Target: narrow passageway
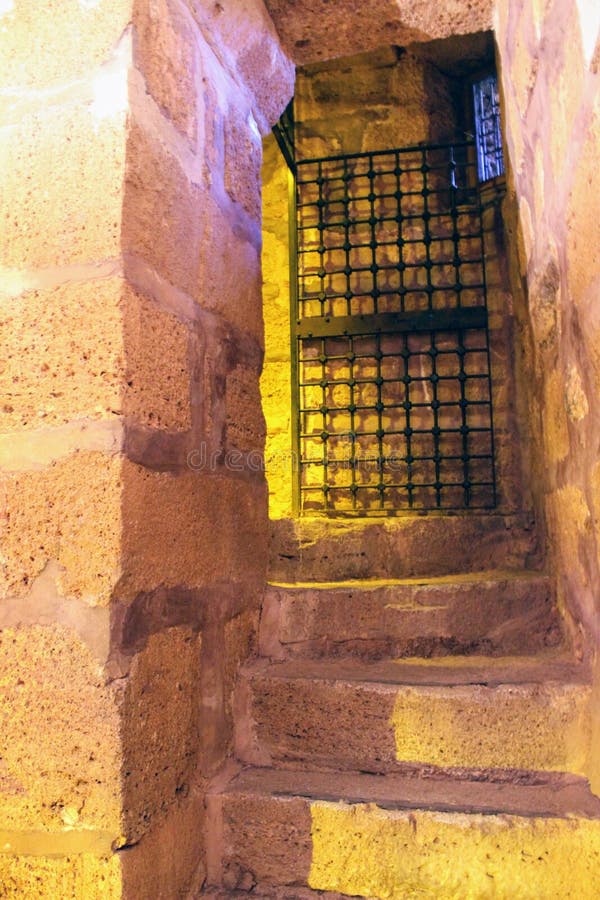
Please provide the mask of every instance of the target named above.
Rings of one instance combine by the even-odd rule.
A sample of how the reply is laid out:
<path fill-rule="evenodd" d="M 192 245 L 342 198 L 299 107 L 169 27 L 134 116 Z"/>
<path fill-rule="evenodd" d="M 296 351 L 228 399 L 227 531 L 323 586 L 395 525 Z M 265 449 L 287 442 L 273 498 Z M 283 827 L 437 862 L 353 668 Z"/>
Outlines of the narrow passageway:
<path fill-rule="evenodd" d="M 269 582 L 261 614 L 258 657 L 245 666 L 236 691 L 236 761 L 229 780 L 209 794 L 209 818 L 220 839 L 209 846 L 209 896 L 253 895 L 267 898 L 340 897 L 567 897 L 575 883 L 591 898 L 600 845 L 600 805 L 584 775 L 589 756 L 590 670 L 577 660 L 563 626 L 528 483 L 526 389 L 515 366 L 515 327 L 504 214 L 507 206 L 498 124 L 471 120 L 461 103 L 499 104 L 495 86 L 490 89 L 491 42 L 465 43 L 467 66 L 436 47 L 418 54 L 378 53 L 305 68 L 298 74 L 293 123 L 280 138 L 295 183 L 290 212 L 285 191 L 290 175 L 274 140 L 265 147 L 264 185 L 266 362 L 261 383 L 268 427 L 267 456 L 272 520 Z M 414 146 L 394 144 L 410 123 Z M 473 144 L 465 133 L 467 120 L 480 130 Z"/>

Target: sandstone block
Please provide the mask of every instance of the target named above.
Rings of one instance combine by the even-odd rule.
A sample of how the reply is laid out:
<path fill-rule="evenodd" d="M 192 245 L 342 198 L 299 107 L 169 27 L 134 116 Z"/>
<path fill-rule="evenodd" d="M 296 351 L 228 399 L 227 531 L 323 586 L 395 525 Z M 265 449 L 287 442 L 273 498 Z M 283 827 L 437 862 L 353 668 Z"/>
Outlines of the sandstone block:
<path fill-rule="evenodd" d="M 203 102 L 198 88 L 199 68 L 196 27 L 184 6 L 179 0 L 152 0 L 152 2 L 137 4 L 134 26 L 137 39 L 134 43 L 134 61 L 143 75 L 148 91 L 168 118 L 180 132 L 186 135 L 192 146 L 196 146 L 198 121 L 197 103 Z"/>
<path fill-rule="evenodd" d="M 52 897 L 59 897 L 70 900 L 119 900 L 123 897 L 121 867 L 120 861 L 116 855 L 106 858 L 84 854 L 72 857 L 0 856 L 0 878 L 4 897 L 19 900 L 26 898 L 33 900 L 45 900 Z"/>
<path fill-rule="evenodd" d="M 511 573 L 488 573 L 484 576 L 431 579 L 426 585 L 417 579 L 404 581 L 351 581 L 334 584 L 268 585 L 261 620 L 261 648 L 264 655 L 287 656 L 358 656 L 373 658 L 455 653 L 461 648 L 466 653 L 524 652 L 558 639 L 556 614 L 553 607 L 548 580 L 545 576 L 515 575 Z"/>
<path fill-rule="evenodd" d="M 118 257 L 125 162 L 125 111 L 99 118 L 94 116 L 91 107 L 73 104 L 23 116 L 19 123 L 6 128 L 0 160 L 0 169 L 8 175 L 3 190 L 4 220 L 0 241 L 0 255 L 5 266 L 17 268 L 58 266 Z"/>
<path fill-rule="evenodd" d="M 106 842 L 118 841 L 121 831 L 120 749 L 118 691 L 105 684 L 100 666 L 88 647 L 70 630 L 60 625 L 48 626 L 35 625 L 4 629 L 0 638 L 0 740 L 2 761 L 0 830 L 62 833 L 71 830 L 96 830 L 107 833 Z"/>
<path fill-rule="evenodd" d="M 594 192 L 593 187 L 598 157 L 600 153 L 600 91 L 598 91 L 586 126 L 586 130 L 577 163 L 573 167 L 573 179 L 568 199 L 566 212 L 568 227 L 566 233 L 566 242 L 568 257 L 567 275 L 571 296 L 576 303 L 587 306 L 586 313 L 591 319 L 594 314 L 595 304 L 589 296 L 589 290 L 594 283 L 597 276 L 597 243 L 594 239 L 597 229 L 597 208 L 594 204 Z"/>
<path fill-rule="evenodd" d="M 227 446 L 246 453 L 252 453 L 257 468 L 261 465 L 265 438 L 265 424 L 260 403 L 260 396 L 257 372 L 245 366 L 237 366 L 227 375 L 225 396 L 226 412 L 226 436 Z"/>
<path fill-rule="evenodd" d="M 119 598 L 125 601 L 131 600 L 141 591 L 154 589 L 157 584 L 196 586 L 231 581 L 250 584 L 264 579 L 266 545 L 264 504 L 266 499 L 262 482 L 227 476 L 224 472 L 210 471 L 211 462 L 207 459 L 208 470 L 191 471 L 178 475 L 150 471 L 126 461 L 123 472 L 123 574 L 119 586 Z"/>
<path fill-rule="evenodd" d="M 201 307 L 219 314 L 243 332 L 247 332 L 262 343 L 263 325 L 261 294 L 260 254 L 258 228 L 255 234 L 250 234 L 240 226 L 231 210 L 211 193 L 207 192 L 203 195 L 198 256 L 197 278 L 193 295 Z"/>
<path fill-rule="evenodd" d="M 213 871 L 210 883 L 223 885 L 210 897 L 234 897 L 233 888 L 256 883 L 255 895 L 273 900 L 307 900 L 326 889 L 329 900 L 340 900 L 349 895 L 403 899 L 409 896 L 491 898 L 497 896 L 541 897 L 580 896 L 592 900 L 597 876 L 599 839 L 598 802 L 583 782 L 569 784 L 566 779 L 533 786 L 466 782 L 398 776 L 343 775 L 329 772 L 248 770 L 233 779 L 221 796 L 208 796 L 215 831 L 223 824 L 221 872 Z"/>
<path fill-rule="evenodd" d="M 4 495 L 8 527 L 4 541 L 4 575 L 0 596 L 24 594 L 49 561 L 56 560 L 62 569 L 58 586 L 62 595 L 77 597 L 92 605 L 108 603 L 119 573 L 122 518 L 121 511 L 121 461 L 97 452 L 80 452 L 54 463 L 46 469 L 3 475 L 1 488 Z"/>
<path fill-rule="evenodd" d="M 233 107 L 229 111 L 224 123 L 224 181 L 225 189 L 233 201 L 240 204 L 247 214 L 256 221 L 260 221 L 261 205 L 261 193 L 260 174 L 262 159 L 262 147 L 258 131 L 249 120 L 247 112 L 240 108 Z"/>
<path fill-rule="evenodd" d="M 123 289 L 123 338 L 126 372 L 122 401 L 124 414 L 146 426 L 168 430 L 188 430 L 191 426 L 191 406 L 189 336 L 188 327 L 174 316 L 162 310 L 154 303 L 142 295 L 128 288 Z"/>
<path fill-rule="evenodd" d="M 0 413 L 0 429 L 4 431 L 19 428 L 36 428 L 65 423 L 73 419 L 116 416 L 121 410 L 121 396 L 125 362 L 120 304 L 122 287 L 120 278 L 63 285 L 45 290 L 33 291 L 14 299 L 4 301 L 0 306 L 0 325 L 4 336 L 6 352 L 0 365 L 0 390 L 4 398 Z"/>
<path fill-rule="evenodd" d="M 190 180 L 179 161 L 165 148 L 159 136 L 149 134 L 133 119 L 129 131 L 127 145 L 127 161 L 122 216 L 122 250 L 140 257 L 170 283 L 194 296 L 204 207 L 201 188 Z"/>
<path fill-rule="evenodd" d="M 218 48 L 219 57 L 225 63 L 224 67 L 236 74 L 238 83 L 245 89 L 252 100 L 253 112 L 262 133 L 266 133 L 277 120 L 293 94 L 294 72 L 293 65 L 281 47 L 278 35 L 264 5 L 253 0 L 236 0 L 226 6 L 206 6 L 187 0 L 192 14 L 211 37 L 210 44 Z"/>
<path fill-rule="evenodd" d="M 253 742 L 243 745 L 247 737 L 240 722 L 238 749 L 241 759 L 256 765 L 304 764 L 356 771 L 387 772 L 401 764 L 488 771 L 505 769 L 584 772 L 589 755 L 589 688 L 581 684 L 576 670 L 560 664 L 547 666 L 533 658 L 484 660 L 462 656 L 438 659 L 369 663 L 335 660 L 293 661 L 250 668 L 244 677 L 250 698 L 249 713 L 254 730 Z"/>
<path fill-rule="evenodd" d="M 158 822 L 154 821 L 151 828 L 138 843 L 127 851 L 122 860 L 123 900 L 172 900 L 173 896 L 195 895 L 204 879 L 202 834 L 204 821 L 204 798 L 197 788 L 192 788 L 188 791 L 183 791 L 168 811 Z"/>
<path fill-rule="evenodd" d="M 102 0 L 92 3 L 81 3 L 74 0 L 47 3 L 42 7 L 24 0 L 16 0 L 1 17 L 0 40 L 0 56 L 3 60 L 3 80 L 8 84 L 26 89 L 39 89 L 85 77 L 109 58 L 114 47 L 121 37 L 131 18 L 132 0 Z"/>
<path fill-rule="evenodd" d="M 198 743 L 197 692 L 201 662 L 201 637 L 184 628 L 173 628 L 151 636 L 146 647 L 136 655 L 131 665 L 123 695 L 122 728 L 124 830 L 129 842 L 135 841 L 151 828 L 157 827 L 161 816 L 188 791 Z"/>

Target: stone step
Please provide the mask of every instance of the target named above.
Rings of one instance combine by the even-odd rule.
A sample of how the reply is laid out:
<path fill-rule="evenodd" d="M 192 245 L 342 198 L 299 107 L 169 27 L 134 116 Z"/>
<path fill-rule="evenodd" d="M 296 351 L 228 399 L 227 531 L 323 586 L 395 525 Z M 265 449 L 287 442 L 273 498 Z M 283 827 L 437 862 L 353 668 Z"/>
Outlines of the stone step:
<path fill-rule="evenodd" d="M 270 570 L 270 580 L 286 582 L 381 578 L 399 578 L 447 575 L 456 572 L 477 572 L 498 569 L 518 570 L 539 568 L 540 556 L 532 515 L 524 514 L 470 513 L 458 515 L 415 515 L 373 519 L 344 519 L 308 518 L 276 520 L 272 524 Z"/>
<path fill-rule="evenodd" d="M 400 900 L 412 897 L 449 898 L 571 898 L 579 900 L 595 899 L 600 878 L 600 800 L 592 795 L 585 780 L 556 773 L 533 785 L 512 785 L 397 776 L 353 775 L 305 771 L 275 771 L 268 769 L 247 769 L 232 779 L 225 789 L 208 796 L 209 863 L 208 881 L 229 892 L 208 894 L 216 898 L 235 896 L 240 887 L 258 897 L 303 900 L 324 891 L 329 900 L 350 896 Z"/>
<path fill-rule="evenodd" d="M 273 659 L 292 657 L 354 656 L 368 659 L 474 653 L 491 655 L 530 653 L 545 647 L 556 646 L 561 642 L 561 630 L 549 580 L 544 574 L 521 572 L 490 572 L 423 579 L 358 580 L 332 583 L 271 583 L 267 588 L 260 624 L 260 653 Z"/>
<path fill-rule="evenodd" d="M 273 663 L 259 658 L 242 672 L 236 699 L 237 713 L 236 751 L 241 762 L 262 766 L 306 766 L 344 771 L 387 772 L 408 766 L 423 772 L 435 768 L 452 769 L 456 776 L 466 777 L 475 772 L 488 779 L 529 770 L 583 772 L 589 755 L 588 725 L 590 697 L 587 669 L 549 652 L 539 657 L 448 657 L 370 662 L 354 660 L 295 660 Z"/>

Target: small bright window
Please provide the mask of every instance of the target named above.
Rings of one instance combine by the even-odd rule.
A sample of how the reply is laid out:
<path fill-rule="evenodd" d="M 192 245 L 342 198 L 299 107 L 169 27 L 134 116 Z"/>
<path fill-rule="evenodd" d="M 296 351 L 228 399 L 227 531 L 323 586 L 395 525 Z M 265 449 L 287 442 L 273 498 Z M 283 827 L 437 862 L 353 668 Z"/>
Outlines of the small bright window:
<path fill-rule="evenodd" d="M 491 74 L 473 84 L 473 92 L 475 127 L 479 181 L 486 181 L 504 174 L 504 165 L 500 121 L 499 98 L 497 75 Z"/>

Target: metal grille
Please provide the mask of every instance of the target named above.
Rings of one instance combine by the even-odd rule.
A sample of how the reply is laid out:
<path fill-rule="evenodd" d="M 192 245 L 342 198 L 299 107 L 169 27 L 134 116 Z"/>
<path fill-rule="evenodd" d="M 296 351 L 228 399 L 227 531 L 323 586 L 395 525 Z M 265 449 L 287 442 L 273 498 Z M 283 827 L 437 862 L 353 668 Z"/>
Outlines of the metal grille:
<path fill-rule="evenodd" d="M 422 147 L 297 162 L 297 306 L 294 327 L 297 396 L 296 438 L 299 451 L 299 507 L 302 512 L 334 514 L 387 514 L 407 509 L 490 508 L 496 499 L 482 220 L 474 174 L 475 158 L 473 144 Z"/>
<path fill-rule="evenodd" d="M 501 131 L 499 98 L 497 76 L 492 74 L 473 84 L 473 96 L 479 181 L 485 181 L 503 175 L 504 171 L 504 166 Z"/>

